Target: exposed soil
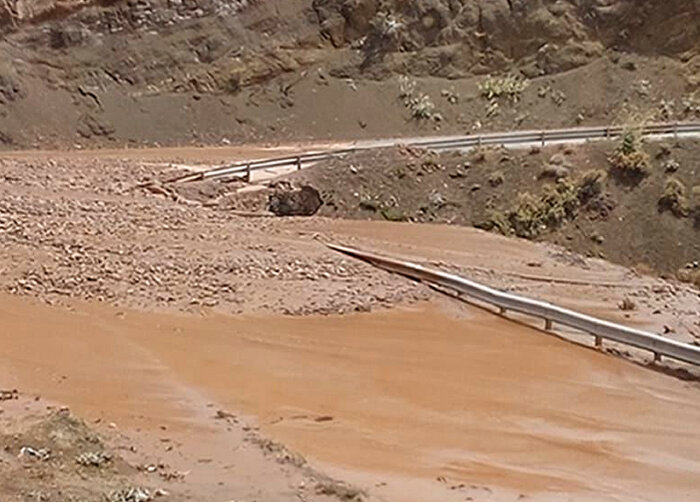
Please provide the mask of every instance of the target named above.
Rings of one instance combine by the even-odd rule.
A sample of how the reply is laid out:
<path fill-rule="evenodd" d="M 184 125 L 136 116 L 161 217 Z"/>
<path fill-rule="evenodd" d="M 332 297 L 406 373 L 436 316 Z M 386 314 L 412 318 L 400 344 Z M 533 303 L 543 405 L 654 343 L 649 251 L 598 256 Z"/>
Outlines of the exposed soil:
<path fill-rule="evenodd" d="M 185 420 L 153 395 L 149 408 L 134 400 L 126 409 L 139 414 L 138 427 L 129 424 L 129 420 L 117 411 L 121 401 L 117 399 L 103 407 L 84 407 L 94 393 L 105 397 L 105 383 L 85 388 L 79 396 L 55 391 L 54 383 L 45 380 L 35 389 L 46 395 L 60 395 L 86 416 L 96 417 L 89 424 L 75 417 L 67 407 L 56 405 L 42 397 L 18 391 L 6 394 L 2 402 L 1 433 L 0 492 L 4 500 L 21 502 L 42 501 L 126 502 L 173 501 L 255 500 L 260 499 L 281 502 L 301 497 L 316 502 L 339 500 L 361 500 L 366 497 L 361 490 L 316 471 L 299 455 L 272 441 L 261 437 L 256 426 L 252 426 L 224 410 L 202 409 L 199 420 Z M 48 367 L 41 357 L 31 358 L 40 370 L 66 369 L 63 362 L 54 355 Z M 157 379 L 152 376 L 142 379 L 139 393 L 144 398 Z M 12 355 L 4 353 L 3 374 L 10 365 L 22 375 L 22 365 L 16 366 Z M 76 390 L 73 380 L 75 374 L 70 370 L 60 377 L 64 387 Z M 59 331 L 63 333 L 62 319 L 67 319 L 65 310 L 56 317 L 49 314 Z M 92 374 L 93 385 L 100 381 L 100 373 L 89 369 L 84 374 Z M 35 384 L 24 374 L 21 378 L 30 388 Z M 25 314 L 26 302 L 13 305 Z M 63 355 L 74 358 L 70 343 Z M 11 316 L 3 316 L 3 324 L 13 321 Z M 23 322 L 20 332 L 29 327 Z M 9 305 L 2 299 L 2 309 Z"/>
<path fill-rule="evenodd" d="M 697 291 L 566 251 L 564 247 L 544 247 L 465 228 L 428 227 L 424 232 L 418 224 L 394 227 L 322 218 L 274 218 L 263 212 L 270 190 L 230 180 L 185 184 L 159 184 L 158 179 L 170 179 L 182 169 L 167 162 L 115 160 L 111 151 L 103 154 L 54 155 L 55 160 L 46 160 L 43 154 L 12 156 L 2 161 L 3 175 L 0 181 L 0 239 L 4 252 L 0 260 L 2 288 L 8 293 L 39 298 L 46 303 L 69 304 L 71 300 L 90 300 L 146 310 L 239 313 L 328 314 L 379 309 L 426 299 L 432 295 L 428 289 L 328 251 L 323 242 L 350 242 L 380 250 L 415 235 L 412 244 L 435 240 L 448 252 L 452 241 L 481 251 L 462 257 L 435 255 L 433 248 L 408 250 L 408 255 L 418 259 L 433 258 L 440 266 L 467 267 L 461 271 L 494 286 L 529 290 L 542 282 L 535 295 L 558 302 L 569 297 L 566 283 L 625 283 L 635 276 L 636 292 L 624 287 L 611 300 L 606 288 L 586 295 L 600 298 L 595 311 L 614 318 L 625 295 L 634 295 L 641 317 L 650 316 L 649 328 L 662 333 L 666 324 L 683 341 L 691 341 L 698 335 L 694 313 Z M 549 153 L 487 151 L 485 160 L 466 169 L 463 164 L 475 154 L 438 156 L 424 152 L 390 151 L 371 155 L 371 168 L 356 162 L 363 156 L 309 169 L 291 176 L 329 184 L 321 193 L 327 204 L 321 208 L 325 215 L 386 220 L 386 187 L 390 182 L 397 187 L 396 197 L 418 208 L 414 216 L 425 221 L 453 221 L 445 215 L 482 214 L 484 202 L 497 195 L 505 206 L 524 185 L 539 189 L 542 182 L 533 180 L 550 157 Z M 420 209 L 437 189 L 464 195 L 464 213 L 446 204 L 434 214 Z M 480 179 L 506 154 L 510 163 L 502 184 L 494 187 Z M 596 224 L 584 210 L 577 218 L 545 238 L 551 239 L 566 234 L 572 225 Z M 395 180 L 393 161 L 417 170 L 413 175 Z M 378 195 L 371 209 L 354 186 Z M 652 200 L 650 210 L 656 218 L 677 218 L 666 213 L 658 214 L 658 206 Z M 562 289 L 539 276 L 563 278 Z M 673 148 L 673 155 L 685 166 L 684 150 Z M 494 249 L 519 249 L 495 259 Z M 688 227 L 691 240 L 696 238 L 689 219 L 677 220 Z M 627 189 L 608 182 L 616 197 Z M 453 178 L 453 169 L 460 170 L 469 178 Z M 655 174 L 630 193 L 644 190 Z M 563 157 L 585 160 L 580 151 Z M 484 184 L 480 190 L 472 191 L 472 181 Z M 602 243 L 615 242 L 611 223 L 611 234 Z M 684 166 L 675 175 L 690 174 Z M 189 156 L 178 150 L 177 159 Z M 402 247 L 389 252 L 406 253 Z M 518 276 L 535 278 L 520 282 Z"/>

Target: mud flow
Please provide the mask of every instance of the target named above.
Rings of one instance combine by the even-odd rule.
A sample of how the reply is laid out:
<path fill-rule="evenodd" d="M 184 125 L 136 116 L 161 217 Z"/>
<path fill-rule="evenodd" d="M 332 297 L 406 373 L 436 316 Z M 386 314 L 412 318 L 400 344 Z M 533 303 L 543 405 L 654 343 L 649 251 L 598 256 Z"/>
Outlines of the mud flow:
<path fill-rule="evenodd" d="M 556 339 L 475 308 L 433 303 L 395 311 L 342 316 L 295 318 L 276 316 L 184 316 L 145 314 L 77 304 L 73 313 L 3 296 L 0 306 L 1 379 L 65 404 L 84 417 L 107 417 L 126 429 L 158 430 L 164 423 L 177 435 L 210 430 L 213 408 L 241 411 L 261 426 L 261 433 L 306 456 L 314 466 L 362 486 L 374 487 L 368 493 L 394 500 L 445 500 L 481 493 L 485 500 L 512 500 L 520 496 L 533 500 L 641 500 L 696 500 L 700 470 L 700 404 L 697 387 L 608 356 Z M 217 438 L 223 455 L 236 462 L 225 434 Z"/>

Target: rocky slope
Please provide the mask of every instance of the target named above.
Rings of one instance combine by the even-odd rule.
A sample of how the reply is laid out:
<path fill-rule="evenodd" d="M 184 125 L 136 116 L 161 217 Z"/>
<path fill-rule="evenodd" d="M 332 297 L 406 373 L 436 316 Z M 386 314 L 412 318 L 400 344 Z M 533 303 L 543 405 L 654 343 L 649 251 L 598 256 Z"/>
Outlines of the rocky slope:
<path fill-rule="evenodd" d="M 631 105 L 651 114 L 659 103 L 647 103 L 630 87 L 639 82 L 664 91 L 669 99 L 678 101 L 698 90 L 700 26 L 694 22 L 700 12 L 698 0 L 642 1 L 392 0 L 152 0 L 64 2 L 1 0 L 0 19 L 0 144 L 43 146 L 99 145 L 105 143 L 180 143 L 421 133 L 430 130 L 463 131 L 474 123 L 496 129 L 536 125 L 548 119 L 562 125 L 609 120 Z M 562 111 L 560 98 L 541 108 L 497 115 L 480 101 L 478 85 L 486 74 L 512 74 L 531 82 L 530 91 L 541 96 L 575 71 L 575 89 L 558 91 L 577 106 Z M 400 97 L 398 75 L 411 75 L 437 109 L 445 92 L 462 96 L 459 106 L 440 111 L 440 124 L 412 119 Z M 580 87 L 583 79 L 595 86 L 595 93 Z M 501 109 L 516 108 L 516 102 L 501 102 Z"/>

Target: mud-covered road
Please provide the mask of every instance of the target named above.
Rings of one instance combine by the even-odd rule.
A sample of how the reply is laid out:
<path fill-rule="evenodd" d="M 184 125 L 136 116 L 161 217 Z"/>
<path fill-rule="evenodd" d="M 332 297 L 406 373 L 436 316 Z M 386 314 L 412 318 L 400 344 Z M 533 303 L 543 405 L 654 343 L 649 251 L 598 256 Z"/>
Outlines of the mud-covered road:
<path fill-rule="evenodd" d="M 483 311 L 443 301 L 385 312 L 342 316 L 294 318 L 270 315 L 237 317 L 157 315 L 78 303 L 72 312 L 40 305 L 25 299 L 2 297 L 0 304 L 0 378 L 9 385 L 66 404 L 80 416 L 113 422 L 126 432 L 136 429 L 184 440 L 179 449 L 161 453 L 162 460 L 190 472 L 188 482 L 199 485 L 199 501 L 240 494 L 231 478 L 239 468 L 256 484 L 268 476 L 264 463 L 251 472 L 242 467 L 250 453 L 237 453 L 237 433 L 215 428 L 215 410 L 226 410 L 260 425 L 262 434 L 305 456 L 314 468 L 368 489 L 371 499 L 384 500 L 515 500 L 522 495 L 531 500 L 658 500 L 696 500 L 700 458 L 698 386 L 556 339 Z M 182 457 L 198 456 L 214 459 L 206 464 L 183 465 Z"/>

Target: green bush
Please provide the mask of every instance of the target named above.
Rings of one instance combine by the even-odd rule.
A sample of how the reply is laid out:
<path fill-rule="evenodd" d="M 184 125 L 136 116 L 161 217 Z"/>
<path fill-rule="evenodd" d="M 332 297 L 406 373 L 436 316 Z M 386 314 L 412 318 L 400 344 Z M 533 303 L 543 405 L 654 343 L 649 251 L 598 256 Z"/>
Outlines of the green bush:
<path fill-rule="evenodd" d="M 631 129 L 624 132 L 621 138 L 620 143 L 608 158 L 611 168 L 611 174 L 624 181 L 637 182 L 649 174 L 649 156 L 643 149 L 641 135 L 636 131 Z"/>

